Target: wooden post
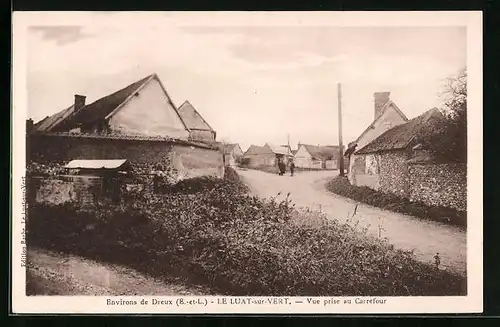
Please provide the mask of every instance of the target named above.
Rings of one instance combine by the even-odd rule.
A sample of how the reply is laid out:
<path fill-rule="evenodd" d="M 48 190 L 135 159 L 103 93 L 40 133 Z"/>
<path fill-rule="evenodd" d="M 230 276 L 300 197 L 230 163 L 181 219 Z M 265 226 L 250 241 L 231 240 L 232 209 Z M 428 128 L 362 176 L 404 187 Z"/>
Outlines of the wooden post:
<path fill-rule="evenodd" d="M 344 176 L 344 157 L 343 150 L 342 129 L 342 111 L 341 90 L 341 83 L 338 83 L 338 129 L 339 137 L 338 135 L 339 141 L 339 174 L 340 176 Z"/>

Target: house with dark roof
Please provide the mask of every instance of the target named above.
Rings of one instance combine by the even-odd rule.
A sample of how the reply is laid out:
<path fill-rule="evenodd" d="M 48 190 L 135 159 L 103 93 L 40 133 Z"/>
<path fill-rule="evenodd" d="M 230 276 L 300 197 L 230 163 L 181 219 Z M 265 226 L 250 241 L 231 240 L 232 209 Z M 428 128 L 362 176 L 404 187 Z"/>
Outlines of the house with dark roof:
<path fill-rule="evenodd" d="M 462 211 L 466 211 L 467 199 L 467 163 L 444 162 L 433 155 L 436 151 L 433 144 L 427 141 L 429 136 L 441 135 L 442 128 L 446 125 L 446 118 L 438 109 L 434 108 L 402 124 L 398 125 L 388 130 L 355 152 L 356 156 L 364 156 L 366 169 L 364 173 L 365 180 L 370 179 L 371 183 L 365 186 L 387 193 L 391 193 L 401 197 L 435 206 L 447 207 Z M 359 181 L 359 175 L 355 175 L 355 180 Z"/>
<path fill-rule="evenodd" d="M 434 206 L 447 207 L 462 211 L 466 211 L 467 195 L 467 163 L 441 162 L 434 158 L 435 149 L 427 140 L 436 139 L 428 136 L 441 135 L 440 131 L 446 124 L 446 118 L 438 109 L 434 108 L 413 119 L 409 120 L 389 98 L 389 92 L 374 93 L 375 103 L 375 113 L 374 120 L 357 139 L 349 143 L 344 155 L 349 157 L 349 164 L 348 177 L 351 184 L 359 186 L 366 186 L 370 188 Z"/>
<path fill-rule="evenodd" d="M 216 133 L 215 131 L 195 108 L 190 102 L 186 100 L 179 108 L 178 110 L 184 122 L 190 131 L 190 139 L 195 140 L 203 141 L 214 142 L 216 138 Z"/>
<path fill-rule="evenodd" d="M 329 146 L 311 145 L 298 143 L 298 149 L 294 156 L 294 160 L 295 166 L 299 168 L 310 169 L 338 169 L 338 161 L 339 157 L 343 152 L 343 150 L 340 150 L 339 146 Z"/>
<path fill-rule="evenodd" d="M 33 130 L 37 132 L 66 132 L 92 134 L 117 134 L 170 137 L 188 140 L 189 130 L 185 124 L 162 83 L 156 74 L 152 74 L 133 83 L 113 93 L 103 97 L 89 104 L 85 103 L 86 97 L 82 95 L 75 95 L 74 103 L 67 108 L 34 124 Z"/>
<path fill-rule="evenodd" d="M 388 130 L 396 126 L 406 123 L 408 119 L 404 113 L 399 108 L 390 98 L 390 92 L 376 92 L 374 95 L 374 119 L 356 139 L 348 144 L 348 147 L 344 154 L 348 159 L 348 178 L 351 184 L 371 186 L 374 181 L 371 176 L 366 173 L 369 168 L 365 159 L 365 155 L 360 155 L 355 152 L 362 148 Z"/>
<path fill-rule="evenodd" d="M 424 148 L 421 141 L 424 136 L 438 131 L 443 121 L 444 117 L 438 109 L 434 108 L 411 120 L 403 124 L 394 127 L 385 132 L 369 143 L 354 153 L 359 156 L 364 156 L 365 160 L 366 170 L 364 171 L 365 179 L 369 178 L 371 180 L 370 187 L 405 197 L 409 196 L 410 190 L 408 171 L 409 163 L 413 161 L 425 161 L 432 160 L 431 150 L 428 146 Z"/>

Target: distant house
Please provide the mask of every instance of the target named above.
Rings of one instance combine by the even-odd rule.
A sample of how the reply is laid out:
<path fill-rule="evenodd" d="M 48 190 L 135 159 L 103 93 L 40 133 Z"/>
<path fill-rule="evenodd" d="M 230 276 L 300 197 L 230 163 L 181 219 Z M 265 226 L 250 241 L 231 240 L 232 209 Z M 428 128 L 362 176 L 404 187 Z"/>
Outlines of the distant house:
<path fill-rule="evenodd" d="M 268 143 L 266 143 L 265 146 L 269 147 L 274 154 L 275 155 L 276 163 L 276 165 L 278 161 L 282 161 L 286 164 L 293 156 L 291 147 L 288 145 L 276 145 Z"/>
<path fill-rule="evenodd" d="M 339 146 L 319 146 L 303 144 L 299 143 L 297 151 L 294 156 L 294 162 L 296 167 L 310 169 L 339 169 L 338 160 L 339 156 L 343 153 L 343 150 L 339 150 Z"/>
<path fill-rule="evenodd" d="M 374 120 L 361 134 L 355 141 L 349 143 L 348 148 L 345 152 L 345 156 L 349 158 L 348 174 L 348 178 L 351 183 L 357 185 L 371 185 L 374 181 L 371 175 L 367 173 L 370 168 L 370 162 L 366 163 L 366 156 L 355 152 L 362 148 L 379 136 L 388 130 L 396 126 L 406 123 L 408 119 L 404 114 L 390 98 L 390 92 L 376 92 L 374 95 Z"/>
<path fill-rule="evenodd" d="M 244 154 L 241 148 L 238 143 L 234 143 L 232 144 L 223 144 L 222 143 L 221 148 L 224 154 L 224 159 L 225 165 L 230 166 L 235 166 L 237 162 L 238 159 L 244 156 Z"/>
<path fill-rule="evenodd" d="M 203 141 L 214 142 L 216 138 L 216 133 L 213 129 L 189 101 L 185 101 L 178 109 L 180 114 L 190 131 L 190 139 L 195 140 Z"/>
<path fill-rule="evenodd" d="M 290 146 L 275 145 L 267 143 L 263 146 L 251 145 L 244 155 L 245 158 L 248 158 L 249 162 L 249 166 L 253 167 L 266 166 L 276 166 L 279 160 L 281 160 L 286 163 L 288 162 L 289 158 L 293 157 L 292 151 Z"/>

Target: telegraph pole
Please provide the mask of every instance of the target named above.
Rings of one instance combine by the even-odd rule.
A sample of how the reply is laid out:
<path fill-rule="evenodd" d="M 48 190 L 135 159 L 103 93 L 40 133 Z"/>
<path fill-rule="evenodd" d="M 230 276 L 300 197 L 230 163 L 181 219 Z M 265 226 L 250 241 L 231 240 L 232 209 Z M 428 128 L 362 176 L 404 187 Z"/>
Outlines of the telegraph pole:
<path fill-rule="evenodd" d="M 289 162 L 291 153 L 290 152 L 290 136 L 288 132 L 287 135 L 287 163 Z"/>
<path fill-rule="evenodd" d="M 289 153 L 290 145 L 290 136 L 288 132 L 287 137 L 287 147 L 288 145 L 287 149 L 287 153 L 289 154 L 288 151 Z"/>
<path fill-rule="evenodd" d="M 342 132 L 342 114 L 341 87 L 341 83 L 338 83 L 338 129 L 339 137 L 338 135 L 339 141 L 339 174 L 340 176 L 344 176 L 344 162 Z"/>

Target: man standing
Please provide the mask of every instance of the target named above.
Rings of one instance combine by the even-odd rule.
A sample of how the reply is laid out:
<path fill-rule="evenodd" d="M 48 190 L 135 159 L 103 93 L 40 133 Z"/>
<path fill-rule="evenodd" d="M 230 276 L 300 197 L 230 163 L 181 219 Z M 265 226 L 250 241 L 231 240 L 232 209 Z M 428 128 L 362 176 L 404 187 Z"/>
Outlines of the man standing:
<path fill-rule="evenodd" d="M 281 176 L 285 174 L 285 164 L 281 161 L 283 160 L 280 160 L 278 161 L 279 175 L 281 175 Z"/>
<path fill-rule="evenodd" d="M 294 174 L 294 170 L 295 166 L 293 160 L 291 160 L 290 163 L 290 171 L 292 177 Z"/>

